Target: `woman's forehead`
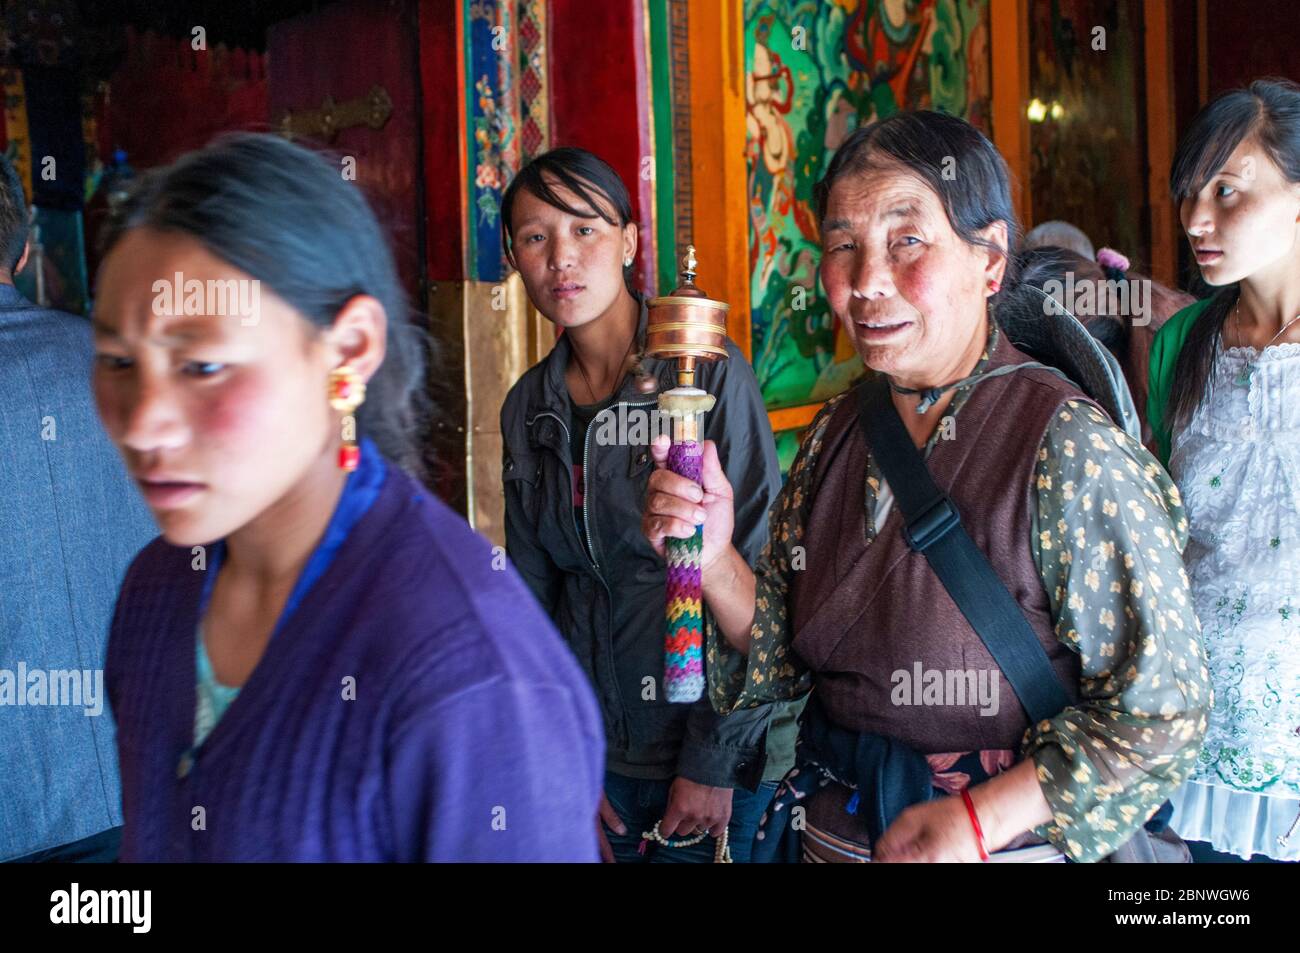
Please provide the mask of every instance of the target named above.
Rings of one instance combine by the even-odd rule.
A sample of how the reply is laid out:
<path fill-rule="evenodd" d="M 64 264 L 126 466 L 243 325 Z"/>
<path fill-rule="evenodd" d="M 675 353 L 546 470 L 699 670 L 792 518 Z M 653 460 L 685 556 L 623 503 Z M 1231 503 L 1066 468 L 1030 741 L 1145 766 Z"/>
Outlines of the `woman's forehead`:
<path fill-rule="evenodd" d="M 189 344 L 223 339 L 235 332 L 240 322 L 227 320 L 230 316 L 172 313 L 156 310 L 130 312 L 113 308 L 100 308 L 92 315 L 92 327 L 97 334 L 116 339 L 146 337 L 163 345 L 183 346 Z"/>
<path fill-rule="evenodd" d="M 153 280 L 184 280 L 188 278 L 211 279 L 246 279 L 250 277 L 234 265 L 217 256 L 195 237 L 186 233 L 160 230 L 147 226 L 130 229 L 115 243 L 108 256 L 106 270 L 110 279 L 125 278 L 132 282 L 146 282 L 151 284 Z"/>
<path fill-rule="evenodd" d="M 1216 175 L 1233 176 L 1246 182 L 1258 180 L 1271 183 L 1281 181 L 1284 177 L 1255 134 L 1247 136 L 1238 144 L 1220 169 L 1216 171 Z"/>
<path fill-rule="evenodd" d="M 611 219 L 618 218 L 612 205 L 591 183 L 581 182 L 582 186 L 590 197 L 590 201 L 553 176 L 548 175 L 543 177 L 546 185 L 558 200 L 585 218 L 601 215 Z M 550 203 L 543 198 L 525 188 L 520 190 L 513 214 L 517 226 L 525 225 L 532 221 L 568 217 L 571 213 Z"/>
<path fill-rule="evenodd" d="M 276 318 L 283 305 L 270 288 L 212 253 L 194 237 L 141 227 L 128 232 L 113 247 L 105 261 L 95 305 L 94 327 L 98 333 L 120 337 L 146 337 L 178 343 L 224 338 L 237 333 L 267 333 L 275 323 L 262 318 Z"/>
<path fill-rule="evenodd" d="M 1221 179 L 1228 185 L 1236 186 L 1256 184 L 1269 185 L 1284 183 L 1284 176 L 1254 132 L 1242 138 L 1217 168 L 1212 167 L 1213 158 L 1207 149 L 1200 158 L 1201 170 L 1194 178 L 1196 184 L 1179 200 L 1184 203 L 1194 199 L 1196 193 L 1205 191 Z"/>
<path fill-rule="evenodd" d="M 943 214 L 942 203 L 928 183 L 917 174 L 901 166 L 871 167 L 841 176 L 832 186 L 827 203 L 826 226 L 828 230 L 843 223 L 870 220 L 927 218 Z"/>

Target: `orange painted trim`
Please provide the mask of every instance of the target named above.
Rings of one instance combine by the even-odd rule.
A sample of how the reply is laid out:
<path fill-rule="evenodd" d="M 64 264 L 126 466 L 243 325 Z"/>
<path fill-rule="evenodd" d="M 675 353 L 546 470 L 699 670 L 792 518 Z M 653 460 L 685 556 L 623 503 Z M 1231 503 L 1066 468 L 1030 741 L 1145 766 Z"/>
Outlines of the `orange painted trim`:
<path fill-rule="evenodd" d="M 819 403 L 809 404 L 769 411 L 768 416 L 769 422 L 774 433 L 808 426 L 824 405 L 824 401 Z"/>
<path fill-rule="evenodd" d="M 1027 0 L 989 0 L 993 141 L 1007 163 L 1011 174 L 1013 199 L 1021 224 L 1027 229 L 1033 224 L 1030 188 L 1030 156 L 1029 129 L 1026 108 L 1029 98 L 1029 49 Z"/>
<path fill-rule="evenodd" d="M 1151 225 L 1151 274 L 1154 279 L 1171 287 L 1176 287 L 1176 267 L 1179 232 L 1172 201 L 1169 197 L 1168 181 L 1175 145 L 1175 115 L 1172 54 L 1172 27 L 1168 0 L 1148 0 L 1144 5 L 1145 69 L 1148 164 L 1148 189 Z"/>
<path fill-rule="evenodd" d="M 693 227 L 693 240 L 700 265 L 698 284 L 709 296 L 728 302 L 727 332 L 748 359 L 752 359 L 752 337 L 748 251 L 747 169 L 745 160 L 744 31 L 742 0 L 702 0 L 689 5 L 689 36 Z M 679 258 L 685 249 L 676 249 Z"/>

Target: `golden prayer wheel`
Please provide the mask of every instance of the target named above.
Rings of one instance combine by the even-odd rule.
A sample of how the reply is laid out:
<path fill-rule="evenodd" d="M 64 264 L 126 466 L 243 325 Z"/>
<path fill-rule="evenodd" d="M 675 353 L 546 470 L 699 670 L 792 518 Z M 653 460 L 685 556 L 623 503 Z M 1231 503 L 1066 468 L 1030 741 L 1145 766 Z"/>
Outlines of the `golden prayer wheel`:
<path fill-rule="evenodd" d="M 678 363 L 678 385 L 685 387 L 693 387 L 696 360 L 713 361 L 726 359 L 726 317 L 729 307 L 727 303 L 709 298 L 694 282 L 697 264 L 694 246 L 688 246 L 687 254 L 683 260 L 682 284 L 668 295 L 652 298 L 648 302 L 646 353 L 659 359 L 675 359 Z"/>

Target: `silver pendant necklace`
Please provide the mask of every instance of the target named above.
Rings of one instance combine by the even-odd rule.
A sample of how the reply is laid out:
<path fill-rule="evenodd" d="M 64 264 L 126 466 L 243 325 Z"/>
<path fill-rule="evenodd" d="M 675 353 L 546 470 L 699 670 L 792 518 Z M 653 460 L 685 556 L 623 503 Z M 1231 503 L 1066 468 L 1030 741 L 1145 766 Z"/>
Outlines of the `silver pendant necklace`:
<path fill-rule="evenodd" d="M 582 362 L 575 351 L 572 356 L 574 361 L 577 365 L 590 396 L 593 404 L 600 403 L 601 399 L 597 398 L 585 371 Z M 636 342 L 636 336 L 635 331 L 622 360 L 622 368 L 616 378 L 614 387 L 616 391 L 626 369 L 628 359 Z M 606 396 L 613 396 L 612 392 Z"/>
<path fill-rule="evenodd" d="M 1256 358 L 1247 358 L 1245 365 L 1235 380 L 1238 386 L 1249 387 L 1256 369 Z M 1257 352 L 1257 357 L 1262 356 L 1264 351 L 1275 342 L 1293 325 L 1300 320 L 1300 314 L 1285 323 L 1264 347 Z M 1240 319 L 1240 295 L 1233 310 L 1238 332 L 1239 339 L 1245 340 Z"/>

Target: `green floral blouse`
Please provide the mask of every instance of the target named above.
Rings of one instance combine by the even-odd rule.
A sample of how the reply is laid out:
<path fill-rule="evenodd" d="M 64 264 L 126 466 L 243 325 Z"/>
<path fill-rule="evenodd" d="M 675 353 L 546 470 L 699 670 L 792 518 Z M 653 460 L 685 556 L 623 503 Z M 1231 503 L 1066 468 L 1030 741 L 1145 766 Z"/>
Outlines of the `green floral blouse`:
<path fill-rule="evenodd" d="M 1021 752 L 1035 761 L 1038 778 L 1054 820 L 1036 831 L 1075 861 L 1098 861 L 1124 843 L 1195 767 L 1211 704 L 1209 675 L 1181 556 L 1189 530 L 1177 488 L 1149 452 L 1089 404 L 1071 401 L 1057 414 L 1041 442 L 1032 485 L 1033 512 L 1031 548 L 1050 604 L 1056 636 L 1081 656 L 1080 702 L 1027 730 Z M 815 679 L 792 649 L 787 604 L 790 575 L 804 564 L 803 527 L 811 506 L 808 491 L 829 418 L 845 394 L 828 402 L 810 426 L 770 517 L 771 535 L 757 567 L 757 599 L 748 657 L 733 650 L 712 624 L 706 632 L 710 698 L 720 713 L 805 694 Z M 864 483 L 869 543 L 882 475 L 869 457 Z M 955 396 L 948 413 L 956 418 L 970 392 L 965 388 Z M 927 457 L 943 430 L 939 428 L 924 449 Z"/>

